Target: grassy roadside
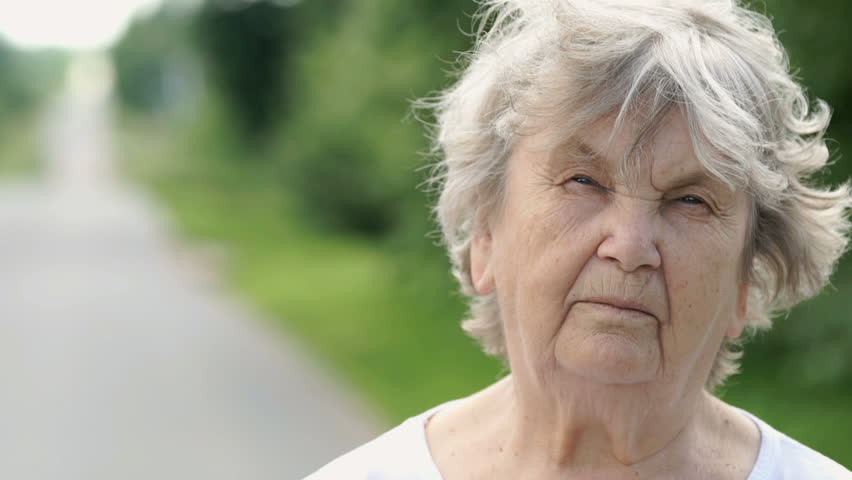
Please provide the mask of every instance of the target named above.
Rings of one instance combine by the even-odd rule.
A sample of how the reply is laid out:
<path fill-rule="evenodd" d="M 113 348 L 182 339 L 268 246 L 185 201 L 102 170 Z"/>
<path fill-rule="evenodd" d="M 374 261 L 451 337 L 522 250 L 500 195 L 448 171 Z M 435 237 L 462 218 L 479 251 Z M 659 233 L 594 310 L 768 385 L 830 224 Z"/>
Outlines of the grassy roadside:
<path fill-rule="evenodd" d="M 38 170 L 38 131 L 36 127 L 36 113 L 18 114 L 14 117 L 5 120 L 0 128 L 0 177 L 6 178 L 10 177 L 33 176 Z"/>
<path fill-rule="evenodd" d="M 439 402 L 470 393 L 496 380 L 500 366 L 484 356 L 457 325 L 464 309 L 460 300 L 447 302 L 447 292 L 452 288 L 445 264 L 435 261 L 434 254 L 400 254 L 370 239 L 322 234 L 305 227 L 281 195 L 280 187 L 262 172 L 249 173 L 208 165 L 203 174 L 184 170 L 173 161 L 186 156 L 176 155 L 167 133 L 154 125 L 126 119 L 120 145 L 128 164 L 127 172 L 158 194 L 187 238 L 221 243 L 228 251 L 225 276 L 231 285 L 287 330 L 295 334 L 340 376 L 383 414 L 389 425 Z"/>
<path fill-rule="evenodd" d="M 215 155 L 228 155 L 227 148 L 215 154 L 203 142 L 180 146 L 164 127 L 135 120 L 126 120 L 120 143 L 132 175 L 158 194 L 188 238 L 218 241 L 230 251 L 226 274 L 230 283 L 283 327 L 300 338 L 347 382 L 385 414 L 389 425 L 445 400 L 468 394 L 492 382 L 499 374 L 499 365 L 485 358 L 457 326 L 464 309 L 458 299 L 448 301 L 448 292 L 454 290 L 445 265 L 431 253 L 401 254 L 368 239 L 320 234 L 303 225 L 268 172 L 247 173 L 216 162 Z M 747 358 L 744 374 L 734 378 L 723 398 L 756 414 L 772 425 L 852 468 L 852 447 L 847 434 L 852 431 L 852 388 L 840 386 L 814 391 L 777 372 L 771 363 Z"/>

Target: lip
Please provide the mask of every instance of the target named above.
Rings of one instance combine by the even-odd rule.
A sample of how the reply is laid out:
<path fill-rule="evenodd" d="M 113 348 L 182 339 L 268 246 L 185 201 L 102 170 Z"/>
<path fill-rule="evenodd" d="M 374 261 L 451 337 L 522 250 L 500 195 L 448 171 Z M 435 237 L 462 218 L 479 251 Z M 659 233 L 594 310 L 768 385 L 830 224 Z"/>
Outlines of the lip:
<path fill-rule="evenodd" d="M 614 297 L 597 297 L 595 298 L 591 298 L 579 300 L 583 302 L 601 304 L 621 309 L 634 311 L 651 316 L 656 317 L 648 306 L 640 302 L 633 300 Z"/>

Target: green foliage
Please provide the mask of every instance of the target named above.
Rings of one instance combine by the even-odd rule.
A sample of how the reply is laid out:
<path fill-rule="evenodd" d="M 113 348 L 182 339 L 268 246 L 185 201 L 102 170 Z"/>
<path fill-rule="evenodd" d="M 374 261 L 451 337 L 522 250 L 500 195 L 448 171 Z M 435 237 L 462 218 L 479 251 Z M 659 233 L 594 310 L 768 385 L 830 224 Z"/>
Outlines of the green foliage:
<path fill-rule="evenodd" d="M 22 60 L 18 52 L 3 43 L 0 43 L 0 72 L 4 72 L 0 77 L 0 112 L 18 112 L 30 106 L 33 100 L 32 94 L 22 76 L 21 67 Z"/>
<path fill-rule="evenodd" d="M 286 84 L 290 77 L 286 75 L 293 34 L 291 10 L 271 1 L 229 2 L 208 0 L 203 4 L 197 19 L 198 42 L 212 80 L 214 80 L 234 113 L 243 132 L 250 137 L 261 135 L 274 124 L 286 105 L 282 100 L 282 95 L 288 91 Z"/>
<path fill-rule="evenodd" d="M 799 73 L 811 97 L 823 98 L 830 104 L 834 112 L 827 136 L 834 161 L 829 172 L 819 177 L 822 182 L 836 185 L 852 177 L 852 159 L 842 154 L 852 146 L 852 67 L 848 59 L 848 52 L 836 46 L 852 44 L 852 31 L 848 27 L 848 17 L 836 14 L 840 4 L 832 0 L 817 0 L 805 3 L 788 0 L 768 0 L 753 3 L 756 10 L 770 15 L 783 43 L 788 50 L 792 68 Z M 852 306 L 848 296 L 852 289 L 852 266 L 848 255 L 834 277 L 834 285 L 828 288 L 816 299 L 805 303 L 776 319 L 774 328 L 747 348 L 747 357 L 759 369 L 764 365 L 772 365 L 772 371 L 782 372 L 785 379 L 807 388 L 825 387 L 832 385 L 852 386 Z M 781 363 L 773 359 L 784 359 Z"/>
<path fill-rule="evenodd" d="M 852 68 L 847 47 L 852 44 L 852 31 L 849 27 L 849 15 L 841 14 L 848 6 L 835 0 L 816 0 L 805 2 L 790 0 L 766 0 L 765 8 L 757 7 L 757 11 L 768 11 L 784 45 L 788 50 L 792 66 L 808 87 L 810 96 L 825 99 L 832 106 L 834 113 L 827 137 L 834 140 L 832 149 L 838 158 L 843 150 L 848 150 L 852 135 Z M 831 179 L 836 182 L 852 177 L 852 160 L 840 158 L 832 170 Z"/>
<path fill-rule="evenodd" d="M 472 8 L 472 2 L 453 1 L 453 9 L 427 9 L 423 1 L 412 4 L 389 0 L 377 0 L 368 2 L 349 2 L 336 23 L 307 38 L 294 73 L 300 93 L 294 100 L 293 115 L 281 126 L 280 145 L 282 170 L 287 185 L 303 202 L 304 216 L 318 224 L 340 231 L 371 235 L 399 234 L 407 217 L 423 217 L 425 198 L 414 188 L 422 179 L 415 171 L 424 161 L 415 153 L 427 149 L 421 126 L 413 121 L 405 122 L 411 99 L 425 95 L 442 85 L 447 64 L 440 56 L 454 57 L 452 52 L 467 48 L 467 40 L 458 30 L 454 19 L 465 7 Z"/>
<path fill-rule="evenodd" d="M 187 29 L 189 18 L 186 13 L 180 9 L 165 4 L 162 8 L 150 15 L 135 21 L 111 52 L 117 76 L 116 88 L 118 96 L 125 106 L 140 112 L 152 113 L 161 111 L 169 107 L 169 103 L 175 101 L 169 88 L 170 76 L 178 74 L 174 70 L 187 67 L 184 63 L 192 60 L 188 50 Z"/>
<path fill-rule="evenodd" d="M 65 65 L 66 58 L 63 53 L 53 50 L 38 50 L 20 51 L 7 44 L 0 37 L 0 96 L 0 115 L 8 116 L 12 115 L 25 114 L 38 106 L 41 97 L 57 84 Z"/>
<path fill-rule="evenodd" d="M 0 39 L 0 175 L 19 174 L 28 174 L 34 172 L 38 165 L 35 132 L 36 113 L 42 106 L 42 102 L 47 93 L 54 89 L 62 79 L 67 58 L 64 53 L 52 49 L 32 50 L 17 50 Z"/>
<path fill-rule="evenodd" d="M 847 258 L 834 284 L 816 299 L 801 304 L 787 314 L 780 315 L 771 331 L 761 335 L 747 347 L 748 358 L 757 360 L 755 368 L 762 369 L 765 363 L 771 365 L 773 376 L 806 388 L 825 388 L 838 384 L 852 387 L 852 353 L 849 348 L 852 341 L 852 305 L 848 299 L 852 289 L 852 282 L 849 278 L 851 267 Z"/>

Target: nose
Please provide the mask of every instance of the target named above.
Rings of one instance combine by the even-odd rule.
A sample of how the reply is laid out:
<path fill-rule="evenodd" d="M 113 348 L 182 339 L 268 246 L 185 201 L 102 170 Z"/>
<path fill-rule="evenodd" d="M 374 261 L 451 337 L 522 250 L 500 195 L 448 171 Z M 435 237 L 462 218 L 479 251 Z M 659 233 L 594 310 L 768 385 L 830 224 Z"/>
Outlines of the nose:
<path fill-rule="evenodd" d="M 619 268 L 626 272 L 632 272 L 643 268 L 656 269 L 661 265 L 661 258 L 657 243 L 657 214 L 656 202 L 638 199 L 624 199 L 612 203 L 605 216 L 603 230 L 603 238 L 597 249 L 597 256 L 603 260 L 616 262 Z"/>

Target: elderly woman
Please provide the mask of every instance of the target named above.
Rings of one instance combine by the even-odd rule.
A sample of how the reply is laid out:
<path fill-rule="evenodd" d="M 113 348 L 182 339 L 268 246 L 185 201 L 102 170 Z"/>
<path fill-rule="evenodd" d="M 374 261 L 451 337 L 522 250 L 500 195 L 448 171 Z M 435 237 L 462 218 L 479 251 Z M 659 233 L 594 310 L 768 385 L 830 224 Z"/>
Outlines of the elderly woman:
<path fill-rule="evenodd" d="M 825 189 L 807 181 L 829 159 L 823 136 L 829 120 L 828 105 L 818 100 L 811 109 L 801 87 L 790 76 L 786 57 L 767 19 L 729 0 L 489 0 L 484 2 L 478 41 L 458 82 L 428 103 L 437 110 L 436 146 L 443 155 L 435 178 L 442 192 L 436 210 L 457 278 L 473 302 L 464 329 L 480 341 L 486 352 L 505 359 L 512 374 L 482 391 L 425 412 L 319 470 L 310 479 L 723 479 L 852 479 L 852 472 L 784 435 L 751 414 L 723 403 L 711 394 L 737 367 L 737 344 L 745 332 L 769 327 L 771 315 L 819 292 L 847 244 L 850 188 Z"/>

